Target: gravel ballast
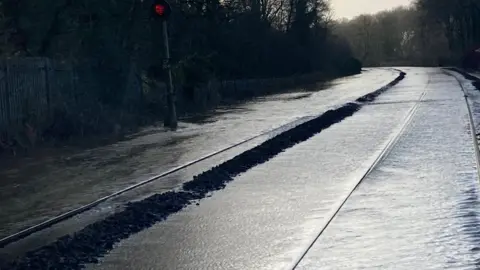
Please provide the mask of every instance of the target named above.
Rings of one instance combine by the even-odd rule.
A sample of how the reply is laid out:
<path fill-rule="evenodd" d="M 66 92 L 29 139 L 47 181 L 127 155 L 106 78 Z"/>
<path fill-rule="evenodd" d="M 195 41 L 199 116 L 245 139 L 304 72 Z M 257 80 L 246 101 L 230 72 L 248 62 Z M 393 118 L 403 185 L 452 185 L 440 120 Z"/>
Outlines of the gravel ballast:
<path fill-rule="evenodd" d="M 458 68 L 446 68 L 449 70 L 459 73 L 463 76 L 468 80 L 472 81 L 472 85 L 478 90 L 480 90 L 480 79 L 472 75 L 465 71 Z"/>
<path fill-rule="evenodd" d="M 307 140 L 330 126 L 351 116 L 364 105 L 371 101 L 403 79 L 406 74 L 401 71 L 399 76 L 389 84 L 377 90 L 359 98 L 336 109 L 329 110 L 318 117 L 297 126 L 278 135 L 243 153 L 194 177 L 191 181 L 184 183 L 181 191 L 170 191 L 165 193 L 153 195 L 141 201 L 129 203 L 123 211 L 114 214 L 105 219 L 90 225 L 72 235 L 68 235 L 58 239 L 54 242 L 38 249 L 27 253 L 23 257 L 12 263 L 0 265 L 0 269 L 82 269 L 88 263 L 97 263 L 98 259 L 113 249 L 114 245 L 124 239 L 147 228 L 190 205 L 207 196 L 210 192 L 223 189 L 229 181 L 233 181 L 236 176 L 256 166 L 265 162 L 294 145 Z"/>

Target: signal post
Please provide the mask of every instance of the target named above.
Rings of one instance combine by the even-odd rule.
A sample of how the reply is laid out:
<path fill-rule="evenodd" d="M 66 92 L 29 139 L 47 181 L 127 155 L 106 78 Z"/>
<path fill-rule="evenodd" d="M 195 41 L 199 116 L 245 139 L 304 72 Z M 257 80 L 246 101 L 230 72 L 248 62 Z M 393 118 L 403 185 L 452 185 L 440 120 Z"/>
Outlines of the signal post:
<path fill-rule="evenodd" d="M 154 0 L 152 7 L 152 13 L 154 18 L 162 22 L 163 37 L 165 58 L 163 62 L 163 67 L 167 73 L 167 103 L 164 121 L 164 126 L 169 127 L 173 130 L 177 129 L 178 124 L 176 112 L 175 101 L 175 95 L 172 76 L 170 59 L 170 55 L 168 33 L 168 28 L 167 21 L 171 13 L 171 6 L 167 1 L 163 0 Z"/>

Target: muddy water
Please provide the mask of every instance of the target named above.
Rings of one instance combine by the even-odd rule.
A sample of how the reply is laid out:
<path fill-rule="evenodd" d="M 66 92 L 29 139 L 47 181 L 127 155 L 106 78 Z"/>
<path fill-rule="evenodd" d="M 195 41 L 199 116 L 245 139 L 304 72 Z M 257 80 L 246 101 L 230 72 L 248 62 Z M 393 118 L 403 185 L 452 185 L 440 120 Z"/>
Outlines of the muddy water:
<path fill-rule="evenodd" d="M 68 149 L 46 150 L 34 157 L 14 160 L 0 165 L 0 238 L 47 219 L 58 214 L 72 209 L 164 171 L 267 130 L 275 128 L 295 120 L 319 114 L 332 107 L 337 106 L 376 89 L 391 81 L 397 74 L 391 70 L 381 69 L 371 69 L 359 75 L 333 81 L 328 89 L 316 88 L 259 98 L 246 103 L 219 109 L 206 120 L 194 123 L 181 122 L 179 130 L 175 132 L 167 131 L 160 127 L 148 127 L 123 141 L 100 147 L 79 151 Z M 178 179 L 178 182 L 169 183 L 173 189 L 185 179 Z"/>

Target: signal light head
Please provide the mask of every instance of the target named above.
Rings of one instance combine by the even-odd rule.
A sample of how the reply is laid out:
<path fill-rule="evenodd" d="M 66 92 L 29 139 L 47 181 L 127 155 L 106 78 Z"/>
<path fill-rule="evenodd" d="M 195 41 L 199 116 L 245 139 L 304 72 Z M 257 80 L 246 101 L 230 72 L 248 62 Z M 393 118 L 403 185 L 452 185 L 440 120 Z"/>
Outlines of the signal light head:
<path fill-rule="evenodd" d="M 165 8 L 164 6 L 160 4 L 156 4 L 154 8 L 155 9 L 155 13 L 161 16 L 163 16 L 165 12 Z"/>
<path fill-rule="evenodd" d="M 154 18 L 162 20 L 166 20 L 169 16 L 171 12 L 171 8 L 169 4 L 169 3 L 164 0 L 154 0 L 154 2 L 152 6 L 152 13 Z"/>

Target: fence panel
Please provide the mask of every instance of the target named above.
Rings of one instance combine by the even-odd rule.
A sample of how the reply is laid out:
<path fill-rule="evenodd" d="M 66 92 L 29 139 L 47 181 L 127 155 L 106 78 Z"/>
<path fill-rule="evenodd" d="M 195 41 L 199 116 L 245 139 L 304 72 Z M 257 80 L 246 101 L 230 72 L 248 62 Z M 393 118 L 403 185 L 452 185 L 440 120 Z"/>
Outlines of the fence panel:
<path fill-rule="evenodd" d="M 51 120 L 52 109 L 56 103 L 61 101 L 65 102 L 65 93 L 68 93 L 65 88 L 60 86 L 67 84 L 71 81 L 71 73 L 67 68 L 67 76 L 62 76 L 62 70 L 58 70 L 57 64 L 46 58 L 15 58 L 0 60 L 0 136 L 13 135 L 24 127 L 25 122 L 27 122 L 36 129 L 40 130 L 46 127 Z"/>
<path fill-rule="evenodd" d="M 108 81 L 99 81 L 99 78 L 104 78 L 102 69 L 90 63 L 75 66 L 70 63 L 42 58 L 15 58 L 11 59 L 0 59 L 0 140 L 6 135 L 14 135 L 23 128 L 24 121 L 28 121 L 30 125 L 40 132 L 51 125 L 56 111 L 63 113 L 67 112 L 74 116 L 83 115 L 82 112 L 90 111 L 89 116 L 95 115 L 97 110 L 103 110 L 97 95 L 105 89 L 101 88 L 108 86 Z M 179 112 L 193 112 L 214 107 L 222 101 L 242 99 L 275 92 L 302 83 L 319 80 L 320 74 L 308 74 L 302 76 L 282 78 L 234 80 L 217 82 L 213 81 L 194 90 L 194 100 L 187 100 L 180 85 L 176 85 L 177 93 L 177 103 Z M 120 91 L 124 96 L 120 99 L 126 107 L 133 109 L 142 105 L 138 103 L 142 98 L 142 84 L 136 76 L 137 71 L 132 67 L 125 82 L 127 89 Z M 164 84 L 160 84 L 152 97 L 165 105 L 165 98 L 166 88 Z M 110 76 L 108 71 L 104 76 Z"/>
<path fill-rule="evenodd" d="M 61 62 L 49 61 L 48 77 L 49 79 L 48 84 L 49 88 L 50 104 L 49 103 L 50 113 L 57 109 L 66 108 L 74 104 L 75 100 L 75 94 L 74 96 L 75 88 L 75 74 L 73 69 L 71 65 Z"/>
<path fill-rule="evenodd" d="M 2 134 L 3 132 L 7 130 L 8 125 L 10 117 L 9 114 L 10 109 L 9 108 L 9 94 L 7 90 L 8 86 L 7 77 L 7 65 L 4 63 L 0 63 L 0 136 L 4 135 L 6 134 Z"/>

